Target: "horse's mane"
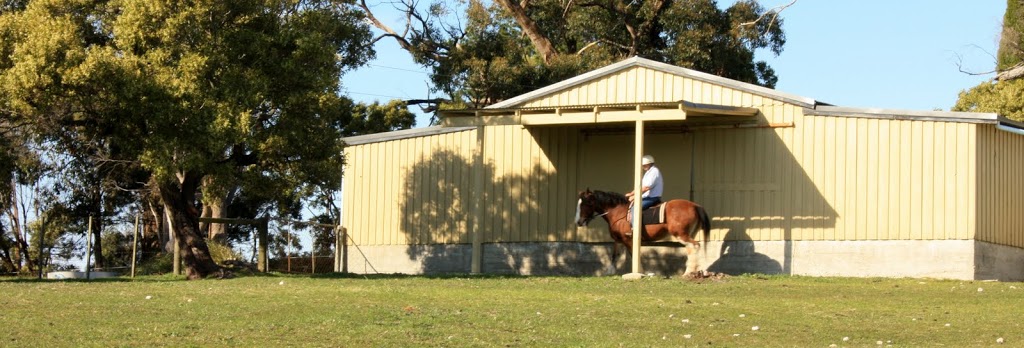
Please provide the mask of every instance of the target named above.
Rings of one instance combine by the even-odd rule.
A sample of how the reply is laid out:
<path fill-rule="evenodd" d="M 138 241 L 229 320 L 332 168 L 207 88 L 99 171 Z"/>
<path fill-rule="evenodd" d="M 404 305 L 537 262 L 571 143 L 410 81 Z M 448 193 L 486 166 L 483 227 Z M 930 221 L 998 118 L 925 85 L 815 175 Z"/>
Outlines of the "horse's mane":
<path fill-rule="evenodd" d="M 625 195 L 618 193 L 614 192 L 596 191 L 592 192 L 594 198 L 597 205 L 604 207 L 611 207 L 619 205 L 624 205 L 629 204 L 629 202 Z"/>

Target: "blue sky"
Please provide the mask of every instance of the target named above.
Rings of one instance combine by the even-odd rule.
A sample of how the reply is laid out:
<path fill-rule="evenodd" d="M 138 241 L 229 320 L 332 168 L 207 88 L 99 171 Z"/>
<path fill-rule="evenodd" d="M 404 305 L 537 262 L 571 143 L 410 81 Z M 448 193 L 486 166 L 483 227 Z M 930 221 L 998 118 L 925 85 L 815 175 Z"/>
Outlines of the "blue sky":
<path fill-rule="evenodd" d="M 799 0 L 782 12 L 787 42 L 779 57 L 762 51 L 759 59 L 765 60 L 775 69 L 779 79 L 776 89 L 840 106 L 919 110 L 949 110 L 956 100 L 959 92 L 992 78 L 992 73 L 976 76 L 960 72 L 960 68 L 975 73 L 990 72 L 994 67 L 999 35 L 1006 0 L 956 1 L 897 0 L 893 1 L 871 0 Z M 406 52 L 400 49 L 394 40 L 386 38 L 377 43 L 378 57 L 367 66 L 343 76 L 343 86 L 346 94 L 357 101 L 367 102 L 429 97 L 428 71 L 413 63 Z M 375 6 L 379 18 L 399 30 L 401 15 L 392 11 L 383 11 L 388 5 Z M 761 4 L 767 8 L 788 4 L 792 0 L 761 0 Z M 428 117 L 420 113 L 416 127 L 428 126 Z M 733 2 L 719 1 L 721 7 Z"/>

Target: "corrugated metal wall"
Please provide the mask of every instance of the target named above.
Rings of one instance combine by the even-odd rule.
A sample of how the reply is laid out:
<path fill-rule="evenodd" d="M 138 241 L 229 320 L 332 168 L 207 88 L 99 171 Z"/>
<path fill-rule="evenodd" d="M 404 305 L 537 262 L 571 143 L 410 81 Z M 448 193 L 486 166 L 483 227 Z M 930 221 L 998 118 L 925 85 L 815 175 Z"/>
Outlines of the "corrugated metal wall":
<path fill-rule="evenodd" d="M 474 208 L 470 199 L 476 195 L 472 192 L 474 153 L 476 130 L 464 131 L 381 142 L 345 147 L 346 164 L 343 181 L 343 221 L 357 245 L 388 245 L 454 243 L 470 243 L 468 222 Z"/>
<path fill-rule="evenodd" d="M 578 131 L 573 127 L 542 127 L 527 129 L 518 125 L 504 126 L 489 126 L 485 128 L 484 147 L 484 190 L 474 195 L 484 203 L 481 224 L 482 242 L 547 241 L 559 241 L 576 240 L 576 228 L 572 221 L 575 213 L 577 189 Z"/>
<path fill-rule="evenodd" d="M 1024 153 L 1024 136 L 998 130 L 992 125 L 978 126 L 978 198 L 977 205 L 978 225 L 977 240 L 998 244 L 1024 248 L 1024 194 L 1024 182 L 1021 178 L 1024 173 L 1024 162 L 1020 161 Z"/>
<path fill-rule="evenodd" d="M 791 156 L 794 166 L 785 183 L 783 202 L 790 202 L 796 211 L 792 216 L 792 240 L 943 240 L 972 238 L 974 231 L 975 174 L 973 165 L 976 142 L 973 124 L 962 123 L 819 116 L 798 117 L 788 148 L 796 149 Z M 812 212 L 814 216 L 803 216 L 803 211 Z"/>
<path fill-rule="evenodd" d="M 983 127 L 981 142 L 975 124 L 925 121 L 804 115 L 800 106 L 701 81 L 638 67 L 527 103 L 525 107 L 644 102 L 688 102 L 760 108 L 760 124 L 792 124 L 788 127 L 737 129 L 694 128 L 693 133 L 649 135 L 645 151 L 658 157 L 670 183 L 666 198 L 687 198 L 692 163 L 695 202 L 705 206 L 714 219 L 713 239 L 790 240 L 933 240 L 974 238 L 976 227 L 986 241 L 1024 247 L 1020 232 L 1024 216 L 1010 211 L 1024 188 L 1011 177 L 1024 171 L 1012 156 L 1023 152 L 1021 137 Z M 350 163 L 345 180 L 345 223 L 361 245 L 390 245 L 436 243 L 470 243 L 467 233 L 474 211 L 470 199 L 481 201 L 480 230 L 483 242 L 547 241 L 609 241 L 605 228 L 578 229 L 572 224 L 577 190 L 589 188 L 621 192 L 631 187 L 632 135 L 589 135 L 580 127 L 525 127 L 518 125 L 490 125 L 483 128 L 482 186 L 479 193 L 472 188 L 476 130 L 348 147 L 346 154 Z M 980 154 L 989 154 L 978 167 L 973 164 Z"/>
<path fill-rule="evenodd" d="M 763 123 L 792 123 L 795 127 L 775 128 L 695 130 L 695 201 L 705 206 L 715 219 L 714 239 L 791 240 L 881 240 L 970 239 L 974 232 L 974 173 L 972 164 L 975 145 L 974 124 L 962 123 L 822 116 L 804 116 L 800 107 L 746 92 L 688 78 L 637 67 L 527 103 L 527 107 L 610 103 L 679 101 L 758 108 L 762 110 Z M 631 173 L 615 174 L 619 161 L 601 162 L 590 145 L 584 147 L 585 173 L 601 173 L 603 179 L 580 177 L 583 184 L 601 182 L 620 190 L 631 184 Z M 631 159 L 629 138 L 615 143 L 628 147 L 620 157 Z M 680 140 L 674 147 L 686 153 L 691 144 Z M 648 152 L 665 150 L 647 143 Z"/>

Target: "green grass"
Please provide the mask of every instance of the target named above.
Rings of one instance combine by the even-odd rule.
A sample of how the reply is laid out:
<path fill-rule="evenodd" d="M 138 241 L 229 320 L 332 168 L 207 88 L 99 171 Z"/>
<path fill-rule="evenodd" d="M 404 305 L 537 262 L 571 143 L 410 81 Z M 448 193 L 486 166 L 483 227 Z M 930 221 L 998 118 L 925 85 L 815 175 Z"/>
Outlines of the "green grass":
<path fill-rule="evenodd" d="M 880 340 L 883 347 L 955 346 L 995 346 L 997 338 L 1003 338 L 1006 346 L 1024 346 L 1024 284 L 914 279 L 881 279 L 742 276 L 704 282 L 650 278 L 631 282 L 615 277 L 436 277 L 382 276 L 308 277 L 273 275 L 220 280 L 186 281 L 173 277 L 147 277 L 134 280 L 75 281 L 0 280 L 0 346 L 60 347 L 65 346 L 328 346 L 332 347 L 483 346 L 538 346 L 635 347 L 724 346 L 877 347 Z"/>

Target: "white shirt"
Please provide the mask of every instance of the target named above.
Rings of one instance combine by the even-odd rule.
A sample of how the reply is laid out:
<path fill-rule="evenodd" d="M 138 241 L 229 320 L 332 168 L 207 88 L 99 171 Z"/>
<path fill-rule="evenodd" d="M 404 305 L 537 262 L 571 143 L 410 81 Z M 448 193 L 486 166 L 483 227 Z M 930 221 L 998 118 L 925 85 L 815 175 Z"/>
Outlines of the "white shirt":
<path fill-rule="evenodd" d="M 650 187 L 650 189 L 643 193 L 642 197 L 661 197 L 663 192 L 663 180 L 660 171 L 657 167 L 652 165 L 644 174 L 641 184 L 642 187 Z"/>

